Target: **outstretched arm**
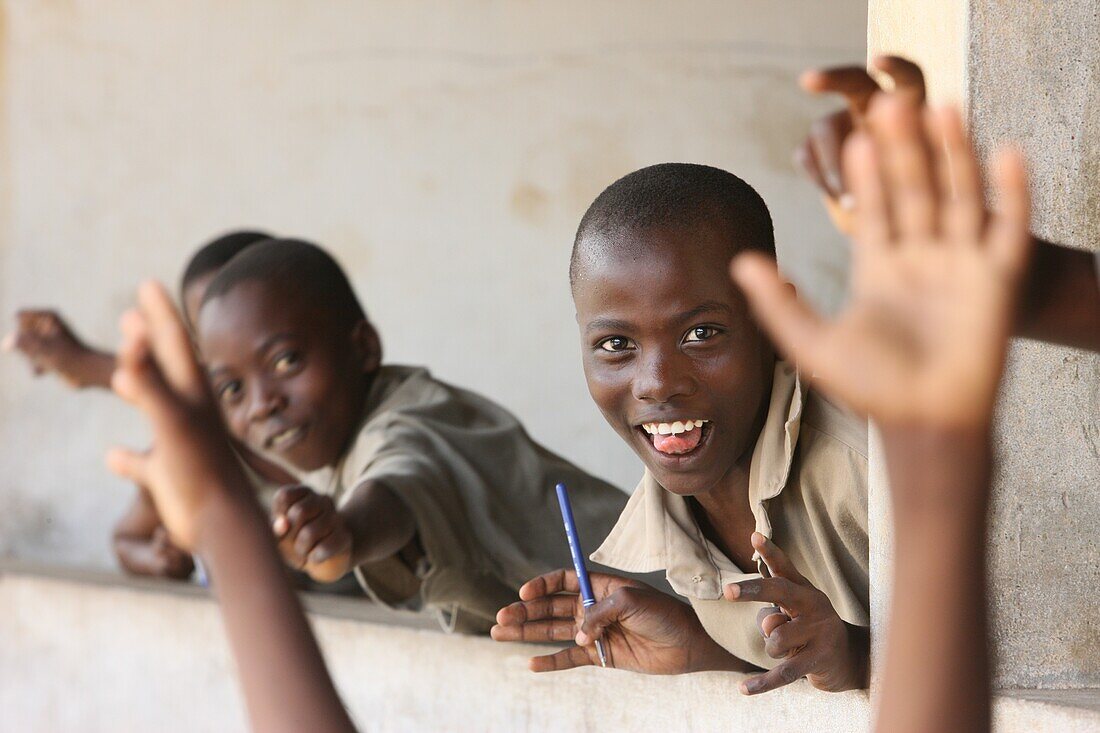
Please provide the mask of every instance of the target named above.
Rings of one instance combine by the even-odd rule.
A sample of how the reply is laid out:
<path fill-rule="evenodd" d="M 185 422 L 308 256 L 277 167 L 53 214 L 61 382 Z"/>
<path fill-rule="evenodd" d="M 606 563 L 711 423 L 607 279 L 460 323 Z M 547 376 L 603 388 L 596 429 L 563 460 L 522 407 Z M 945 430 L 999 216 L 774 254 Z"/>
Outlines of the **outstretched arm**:
<path fill-rule="evenodd" d="M 185 328 L 162 285 L 147 282 L 139 291 L 139 307 L 123 316 L 124 339 L 113 383 L 115 390 L 144 414 L 154 431 L 154 447 L 144 454 L 114 449 L 107 458 L 113 471 L 149 488 L 158 513 L 176 544 L 201 556 L 210 573 L 238 669 L 254 731 L 348 731 L 354 729 L 337 694 L 301 608 L 289 585 L 266 519 L 234 454 L 207 384 L 193 354 Z"/>
<path fill-rule="evenodd" d="M 1093 253 L 1064 247 L 1035 237 L 1033 263 L 1027 274 L 1014 329 L 1015 335 L 1100 352 L 1100 279 Z M 804 140 L 795 150 L 795 161 L 804 174 L 820 191 L 834 225 L 844 234 L 852 235 L 854 198 L 842 165 L 841 152 L 847 139 L 855 132 L 867 128 L 867 113 L 873 99 L 883 91 L 864 67 L 851 66 L 806 71 L 799 80 L 803 89 L 814 94 L 835 94 L 844 97 L 846 108 L 817 119 Z M 879 56 L 872 60 L 872 66 L 890 77 L 894 86 L 894 98 L 915 110 L 922 110 L 925 98 L 925 83 L 919 66 L 901 57 Z"/>
<path fill-rule="evenodd" d="M 115 367 L 115 355 L 89 346 L 79 339 L 57 312 L 50 310 L 22 310 L 16 314 L 17 328 L 3 339 L 2 346 L 4 351 L 18 350 L 28 359 L 36 376 L 55 373 L 73 388 L 95 387 L 109 389 L 111 375 Z"/>
<path fill-rule="evenodd" d="M 1036 239 L 1036 247 L 1032 266 L 1028 274 L 1016 328 L 1017 335 L 1058 344 L 1100 352 L 1100 280 L 1095 253 L 1072 249 Z"/>
<path fill-rule="evenodd" d="M 878 728 L 885 731 L 981 731 L 989 728 L 989 671 L 986 635 L 984 541 L 990 465 L 989 432 L 997 389 L 1027 267 L 1031 238 L 1028 232 L 1029 197 L 1020 154 L 1005 152 L 997 160 L 995 183 L 1003 209 L 991 217 L 985 213 L 978 164 L 957 112 L 921 116 L 917 107 L 893 97 L 879 97 L 870 112 L 869 131 L 855 134 L 845 147 L 845 174 L 855 199 L 851 301 L 837 319 L 825 320 L 795 298 L 779 279 L 773 264 L 747 254 L 734 260 L 732 273 L 762 323 L 783 350 L 821 378 L 823 388 L 877 420 L 884 438 L 894 506 L 896 549 L 894 591 Z"/>

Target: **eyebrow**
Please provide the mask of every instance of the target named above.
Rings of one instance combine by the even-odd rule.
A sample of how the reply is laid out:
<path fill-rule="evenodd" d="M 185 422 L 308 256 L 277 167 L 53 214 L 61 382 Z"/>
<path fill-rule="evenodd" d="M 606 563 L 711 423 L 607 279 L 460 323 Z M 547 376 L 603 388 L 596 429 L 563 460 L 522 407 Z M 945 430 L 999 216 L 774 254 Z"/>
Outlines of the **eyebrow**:
<path fill-rule="evenodd" d="M 681 322 L 691 320 L 699 316 L 710 313 L 721 313 L 725 315 L 732 316 L 733 312 L 731 308 L 728 304 L 717 301 L 707 301 L 677 316 L 676 320 Z"/>
<path fill-rule="evenodd" d="M 680 323 L 692 320 L 702 315 L 712 313 L 720 313 L 725 315 L 732 316 L 733 312 L 728 304 L 717 301 L 706 301 L 697 306 L 674 317 L 675 322 Z M 585 329 L 586 333 L 597 331 L 629 331 L 634 327 L 630 321 L 610 318 L 597 318 L 590 322 Z"/>

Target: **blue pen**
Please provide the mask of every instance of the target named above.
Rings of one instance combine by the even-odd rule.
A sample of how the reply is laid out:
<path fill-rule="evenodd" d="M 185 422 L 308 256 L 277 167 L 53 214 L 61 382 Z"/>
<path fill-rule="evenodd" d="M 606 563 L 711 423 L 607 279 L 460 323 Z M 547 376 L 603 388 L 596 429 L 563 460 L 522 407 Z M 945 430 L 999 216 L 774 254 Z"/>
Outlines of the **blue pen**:
<path fill-rule="evenodd" d="M 555 486 L 573 563 L 578 577 L 583 605 L 585 609 L 596 603 L 589 578 L 575 523 L 573 514 L 566 487 L 563 483 L 559 483 Z M 597 639 L 595 643 L 598 656 L 602 667 L 607 667 L 607 658 L 601 640 Z"/>

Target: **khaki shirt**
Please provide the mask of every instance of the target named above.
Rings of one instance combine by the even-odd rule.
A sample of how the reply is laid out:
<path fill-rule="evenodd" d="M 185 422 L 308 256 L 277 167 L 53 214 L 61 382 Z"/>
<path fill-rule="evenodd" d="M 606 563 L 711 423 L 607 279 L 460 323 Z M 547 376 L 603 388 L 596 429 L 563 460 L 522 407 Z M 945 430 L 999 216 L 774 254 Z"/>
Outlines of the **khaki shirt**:
<path fill-rule="evenodd" d="M 534 576 L 572 563 L 554 488 L 558 481 L 568 486 L 582 543 L 593 546 L 608 533 L 626 504 L 627 494 L 591 476 L 534 442 L 513 415 L 485 398 L 433 379 L 426 369 L 384 365 L 373 381 L 360 431 L 345 454 L 332 466 L 301 476 L 303 482 L 343 505 L 358 487 L 368 480 L 386 485 L 413 513 L 423 558 L 412 563 L 398 556 L 356 568 L 356 574 L 367 593 L 385 605 L 435 610 L 446 630 L 487 631 L 498 609 L 516 600 L 519 587 Z"/>
<path fill-rule="evenodd" d="M 748 493 L 757 531 L 773 539 L 811 583 L 828 596 L 840 618 L 854 625 L 869 626 L 869 590 L 867 512 L 867 424 L 805 389 L 793 366 L 780 362 L 776 368 L 768 416 L 752 455 Z M 761 576 L 740 568 L 705 538 L 686 499 L 665 490 L 647 471 L 611 534 L 591 559 L 628 572 L 649 572 L 664 569 L 674 590 L 688 598 L 707 633 L 733 655 L 767 670 L 779 663 L 764 652 L 764 640 L 755 621 L 761 603 L 729 603 L 722 598 L 725 584 Z"/>

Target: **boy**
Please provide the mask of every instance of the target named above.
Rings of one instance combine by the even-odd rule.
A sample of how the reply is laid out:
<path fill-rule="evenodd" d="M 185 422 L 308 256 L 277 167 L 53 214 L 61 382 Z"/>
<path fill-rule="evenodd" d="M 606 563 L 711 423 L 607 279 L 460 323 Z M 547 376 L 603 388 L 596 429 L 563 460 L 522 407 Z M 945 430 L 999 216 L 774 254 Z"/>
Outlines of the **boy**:
<path fill-rule="evenodd" d="M 482 397 L 434 380 L 425 369 L 383 365 L 380 341 L 338 264 L 318 246 L 296 240 L 273 240 L 255 245 L 226 265 L 210 283 L 196 321 L 196 340 L 231 434 L 248 447 L 285 466 L 306 485 L 281 490 L 273 503 L 274 529 L 287 562 L 323 582 L 333 582 L 352 570 L 370 595 L 386 605 L 434 610 L 447 630 L 486 631 L 496 611 L 533 574 L 568 561 L 569 555 L 556 514 L 555 482 L 565 482 L 570 488 L 583 536 L 604 536 L 625 504 L 625 495 L 535 444 L 512 415 Z"/>
<path fill-rule="evenodd" d="M 764 203 L 749 185 L 730 173 L 703 165 L 665 164 L 642 169 L 622 178 L 600 194 L 581 221 L 575 241 L 570 270 L 588 389 L 605 417 L 644 462 L 646 473 L 610 536 L 592 556 L 599 563 L 635 573 L 664 569 L 673 588 L 689 599 L 699 621 L 637 584 L 602 575 L 593 581 L 604 598 L 583 616 L 578 607 L 550 609 L 547 595 L 576 589 L 574 575 L 561 571 L 531 581 L 521 591 L 521 602 L 501 610 L 493 637 L 502 640 L 573 638 L 585 645 L 606 628 L 614 665 L 650 672 L 770 669 L 742 684 L 743 693 L 764 692 L 806 675 L 819 689 L 840 690 L 864 687 L 867 672 L 868 626 L 867 462 L 865 425 L 819 397 L 789 364 L 777 361 L 771 346 L 750 317 L 743 297 L 727 278 L 727 263 L 735 253 L 748 250 L 775 255 L 771 219 Z M 781 602 L 782 610 L 723 600 L 724 585 L 759 575 L 773 574 L 755 600 Z M 536 671 L 591 664 L 591 650 L 573 648 L 531 663 Z"/>
<path fill-rule="evenodd" d="M 76 336 L 59 314 L 48 310 L 23 310 L 17 316 L 17 329 L 4 340 L 5 350 L 17 349 L 27 357 L 37 375 L 56 373 L 73 388 L 110 388 L 110 376 L 116 365 L 116 354 L 90 347 Z M 121 566 L 131 574 L 183 579 L 189 578 L 195 568 L 192 557 L 171 542 L 144 487 L 139 486 L 134 501 L 116 525 L 112 537 L 113 548 Z M 207 286 L 219 268 L 247 247 L 270 238 L 269 233 L 241 230 L 219 236 L 199 248 L 188 261 L 180 280 L 180 294 L 185 320 L 190 327 Z M 239 451 L 254 484 L 269 494 L 277 486 L 292 482 L 292 478 L 279 468 L 245 451 Z"/>

